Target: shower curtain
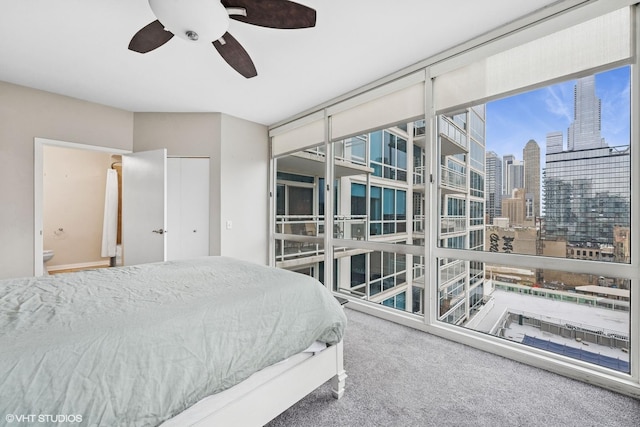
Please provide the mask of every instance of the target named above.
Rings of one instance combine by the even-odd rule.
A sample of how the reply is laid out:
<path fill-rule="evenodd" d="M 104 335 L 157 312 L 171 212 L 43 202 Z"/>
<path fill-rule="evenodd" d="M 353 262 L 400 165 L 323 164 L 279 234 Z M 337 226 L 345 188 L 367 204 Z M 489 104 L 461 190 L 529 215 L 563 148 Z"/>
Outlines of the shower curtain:
<path fill-rule="evenodd" d="M 101 257 L 116 257 L 118 210 L 118 178 L 116 170 L 112 169 L 107 169 L 107 175 L 105 197 L 105 202 L 103 226 L 103 231 Z"/>

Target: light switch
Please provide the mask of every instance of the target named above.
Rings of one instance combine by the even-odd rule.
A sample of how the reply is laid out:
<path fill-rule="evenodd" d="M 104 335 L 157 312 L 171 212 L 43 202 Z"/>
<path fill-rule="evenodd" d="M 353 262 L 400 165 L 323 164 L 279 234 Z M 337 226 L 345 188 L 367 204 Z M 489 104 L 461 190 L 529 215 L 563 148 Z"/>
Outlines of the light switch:
<path fill-rule="evenodd" d="M 232 225 L 233 225 L 231 220 L 227 220 L 226 223 L 226 229 L 230 230 L 231 228 L 232 230 Z"/>

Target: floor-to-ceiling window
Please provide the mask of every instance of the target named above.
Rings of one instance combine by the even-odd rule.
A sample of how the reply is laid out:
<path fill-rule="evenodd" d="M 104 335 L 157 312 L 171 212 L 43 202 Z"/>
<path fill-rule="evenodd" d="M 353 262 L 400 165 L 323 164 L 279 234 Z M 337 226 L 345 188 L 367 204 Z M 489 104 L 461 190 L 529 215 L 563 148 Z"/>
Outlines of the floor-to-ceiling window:
<path fill-rule="evenodd" d="M 409 169 L 415 147 L 413 142 L 412 123 L 367 132 L 358 138 L 367 144 L 365 152 L 369 154 L 364 161 L 368 168 L 356 174 L 344 174 L 344 159 L 334 155 L 333 167 L 340 191 L 338 208 L 334 226 L 339 232 L 337 237 L 343 241 L 334 244 L 333 251 L 336 260 L 334 289 L 338 292 L 399 310 L 411 312 L 422 305 L 419 300 L 423 293 L 414 286 L 420 278 L 414 274 L 423 270 L 414 267 L 413 255 L 397 250 L 406 245 L 413 245 L 413 226 L 417 221 L 420 225 L 424 218 L 413 218 L 415 197 L 409 195 L 414 195 L 414 180 L 417 173 L 422 180 L 423 171 Z M 365 246 L 352 247 L 348 240 L 362 242 Z M 333 143 L 333 147 L 341 147 L 346 141 L 338 140 Z M 414 296 L 419 299 L 414 305 Z"/>
<path fill-rule="evenodd" d="M 460 69 L 445 71 L 434 79 L 435 105 L 438 127 L 432 135 L 438 146 L 440 172 L 437 193 L 432 197 L 440 216 L 435 254 L 438 265 L 435 316 L 437 322 L 489 335 L 529 349 L 532 353 L 551 355 L 570 364 L 609 375 L 633 373 L 634 327 L 637 271 L 631 268 L 633 249 L 632 205 L 637 204 L 632 190 L 634 170 L 634 143 L 631 115 L 633 66 L 628 65 L 632 54 L 628 38 L 611 33 L 613 21 L 617 23 L 616 32 L 630 29 L 629 11 L 624 8 L 555 32 L 548 36 L 480 60 Z M 528 63 L 531 52 L 555 49 L 567 56 L 560 63 Z M 467 174 L 468 191 L 452 186 L 451 172 Z M 527 73 L 515 74 L 522 64 L 512 62 L 517 57 L 526 62 Z M 451 90 L 467 83 L 467 92 Z M 512 75 L 506 81 L 493 75 Z M 587 40 L 599 40 L 596 46 Z"/>
<path fill-rule="evenodd" d="M 382 82 L 380 90 L 373 89 L 273 130 L 274 145 L 273 264 L 320 278 L 331 290 L 350 299 L 354 306 L 412 325 L 587 380 L 609 385 L 621 378 L 640 390 L 640 347 L 634 338 L 639 333 L 639 261 L 633 248 L 639 234 L 638 191 L 638 93 L 630 89 L 639 82 L 629 9 L 617 10 L 600 0 L 601 11 L 584 10 L 562 24 L 544 22 L 538 36 L 497 47 L 488 44 L 451 59 L 425 65 L 424 73 L 413 70 L 405 80 Z"/>
<path fill-rule="evenodd" d="M 317 153 L 317 148 L 312 148 L 284 156 L 275 161 L 275 180 L 276 178 L 274 229 L 276 233 L 282 234 L 282 238 L 274 240 L 274 261 L 278 267 L 285 268 L 320 278 L 318 262 L 323 259 L 324 245 L 321 237 L 324 225 L 323 220 L 324 216 L 323 199 L 324 193 L 317 191 L 323 184 L 324 177 L 322 156 Z"/>
<path fill-rule="evenodd" d="M 283 237 L 275 240 L 275 265 L 324 279 L 325 256 L 333 260 L 333 288 L 338 292 L 399 310 L 419 311 L 423 305 L 424 271 L 422 251 L 412 247 L 413 252 L 421 252 L 413 259 L 412 255 L 398 250 L 402 245 L 415 246 L 411 227 L 418 226 L 418 245 L 423 247 L 424 197 L 414 180 L 424 187 L 424 160 L 419 147 L 413 145 L 413 123 L 406 123 L 334 141 L 328 151 L 324 146 L 312 147 L 275 158 L 275 204 L 276 210 L 274 230 Z M 330 254 L 325 255 L 324 244 L 326 221 L 326 169 L 327 151 L 332 152 L 331 165 L 333 180 L 331 203 L 334 214 L 331 218 L 331 236 L 343 243 L 334 245 Z M 415 147 L 420 165 L 411 170 L 408 161 Z M 349 240 L 369 244 L 368 248 L 350 247 Z M 412 203 L 420 203 L 419 207 L 413 207 Z"/>
<path fill-rule="evenodd" d="M 513 164 L 521 167 L 523 179 L 517 178 L 518 168 L 511 167 L 506 170 L 506 181 L 519 183 L 509 194 L 483 194 L 481 185 L 474 191 L 474 179 L 470 177 L 470 192 L 464 197 L 442 191 L 443 214 L 447 216 L 441 229 L 441 247 L 480 250 L 502 255 L 499 259 L 475 266 L 480 275 L 475 285 L 471 285 L 472 278 L 447 273 L 464 262 L 459 259 L 440 259 L 439 296 L 439 316 L 440 320 L 596 365 L 630 373 L 629 352 L 631 347 L 630 278 L 614 275 L 614 263 L 629 263 L 631 247 L 630 236 L 631 214 L 630 67 L 626 66 L 573 79 L 486 103 L 486 135 L 481 138 L 492 153 L 513 158 Z M 509 254 L 587 261 L 578 263 L 570 270 L 509 265 Z M 485 226 L 481 220 L 485 205 L 477 197 L 502 201 L 501 215 Z M 469 204 L 469 232 L 454 228 L 446 229 L 455 217 L 464 218 L 466 196 Z M 469 161 L 469 171 L 482 178 L 481 164 Z M 449 231 L 467 236 L 468 240 L 451 238 Z M 470 148 L 469 159 L 475 156 Z"/>

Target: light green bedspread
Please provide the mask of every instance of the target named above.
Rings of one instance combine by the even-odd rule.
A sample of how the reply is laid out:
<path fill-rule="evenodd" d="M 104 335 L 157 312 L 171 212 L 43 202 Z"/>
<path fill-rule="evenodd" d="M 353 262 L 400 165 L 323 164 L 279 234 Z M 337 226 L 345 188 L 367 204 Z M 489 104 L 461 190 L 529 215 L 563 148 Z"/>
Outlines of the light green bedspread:
<path fill-rule="evenodd" d="M 222 257 L 208 257 L 200 259 L 96 270 L 36 278 L 0 280 L 0 425 L 9 424 L 9 415 L 61 415 L 82 415 L 82 423 L 49 423 L 53 425 L 149 426 L 156 425 L 184 410 L 206 396 L 233 386 L 257 371 L 305 349 L 316 340 L 334 344 L 342 339 L 346 322 L 344 311 L 326 288 L 308 276 Z M 47 425 L 33 416 L 34 425 Z M 32 423 L 12 423 L 23 426 Z"/>

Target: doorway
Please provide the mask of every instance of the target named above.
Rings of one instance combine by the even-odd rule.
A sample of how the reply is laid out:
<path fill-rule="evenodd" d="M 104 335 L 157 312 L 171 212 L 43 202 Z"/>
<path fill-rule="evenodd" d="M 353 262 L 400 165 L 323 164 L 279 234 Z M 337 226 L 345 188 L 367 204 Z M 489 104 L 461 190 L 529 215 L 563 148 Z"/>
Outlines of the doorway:
<path fill-rule="evenodd" d="M 40 138 L 35 138 L 34 141 L 34 275 L 39 276 L 44 273 L 43 262 L 43 253 L 45 236 L 44 217 L 44 173 L 45 169 L 44 156 L 45 148 L 57 147 L 65 149 L 81 150 L 85 152 L 102 153 L 106 155 L 119 155 L 128 153 L 131 151 L 62 141 Z M 51 232 L 55 238 L 62 240 L 82 231 L 66 228 L 64 224 L 53 226 Z M 105 173 L 102 167 L 100 173 Z M 77 224 L 72 221 L 73 227 Z M 98 219 L 102 222 L 102 216 Z"/>

